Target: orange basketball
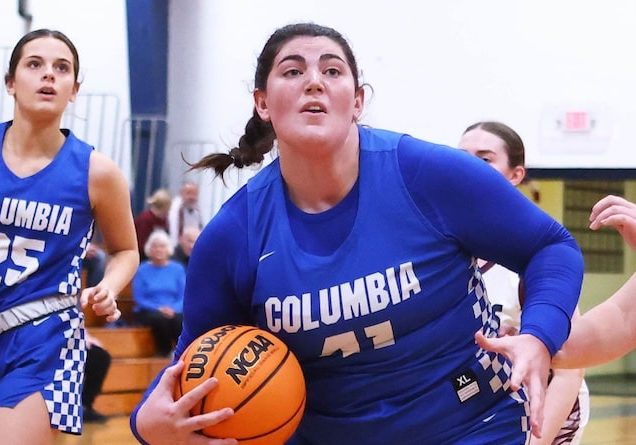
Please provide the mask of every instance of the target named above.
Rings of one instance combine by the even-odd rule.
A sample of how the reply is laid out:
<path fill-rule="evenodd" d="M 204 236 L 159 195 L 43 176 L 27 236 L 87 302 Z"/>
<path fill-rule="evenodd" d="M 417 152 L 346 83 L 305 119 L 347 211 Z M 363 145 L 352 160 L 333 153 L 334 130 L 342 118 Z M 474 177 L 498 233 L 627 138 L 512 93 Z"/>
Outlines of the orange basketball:
<path fill-rule="evenodd" d="M 254 327 L 227 325 L 209 331 L 198 338 L 180 356 L 185 365 L 175 389 L 175 400 L 214 375 L 220 384 L 190 411 L 193 416 L 227 407 L 232 408 L 235 413 L 231 418 L 202 430 L 204 435 L 214 438 L 234 438 L 244 445 L 270 445 L 283 444 L 293 433 L 300 422 L 304 411 L 306 394 L 303 374 L 297 359 L 285 344 L 272 333 Z"/>

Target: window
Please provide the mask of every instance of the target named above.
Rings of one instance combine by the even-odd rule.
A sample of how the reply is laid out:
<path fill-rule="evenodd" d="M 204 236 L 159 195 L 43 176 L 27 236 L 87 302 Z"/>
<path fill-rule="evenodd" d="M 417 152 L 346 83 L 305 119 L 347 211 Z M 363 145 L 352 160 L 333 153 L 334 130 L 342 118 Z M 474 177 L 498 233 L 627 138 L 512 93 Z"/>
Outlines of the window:
<path fill-rule="evenodd" d="M 563 219 L 564 225 L 576 239 L 582 249 L 585 260 L 585 272 L 598 273 L 624 273 L 624 246 L 623 239 L 615 230 L 606 228 L 594 231 L 589 229 L 589 215 L 592 207 L 600 199 L 609 194 L 624 196 L 624 183 L 620 181 L 593 181 L 565 180 L 564 185 L 564 214 Z"/>

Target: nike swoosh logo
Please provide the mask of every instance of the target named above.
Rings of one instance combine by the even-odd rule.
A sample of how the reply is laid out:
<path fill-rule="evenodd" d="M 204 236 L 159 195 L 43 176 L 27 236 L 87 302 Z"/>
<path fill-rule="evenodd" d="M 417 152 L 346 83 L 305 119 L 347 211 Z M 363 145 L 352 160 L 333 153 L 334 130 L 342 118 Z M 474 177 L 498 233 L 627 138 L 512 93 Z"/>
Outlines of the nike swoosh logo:
<path fill-rule="evenodd" d="M 41 324 L 46 321 L 46 320 L 50 318 L 50 316 L 47 316 L 38 320 L 33 321 L 33 326 L 37 326 Z"/>
<path fill-rule="evenodd" d="M 492 420 L 496 415 L 496 413 L 482 420 L 483 423 L 486 423 Z"/>
<path fill-rule="evenodd" d="M 269 257 L 275 253 L 275 251 L 272 251 L 265 254 L 264 254 L 260 257 L 258 261 L 260 262 Z"/>

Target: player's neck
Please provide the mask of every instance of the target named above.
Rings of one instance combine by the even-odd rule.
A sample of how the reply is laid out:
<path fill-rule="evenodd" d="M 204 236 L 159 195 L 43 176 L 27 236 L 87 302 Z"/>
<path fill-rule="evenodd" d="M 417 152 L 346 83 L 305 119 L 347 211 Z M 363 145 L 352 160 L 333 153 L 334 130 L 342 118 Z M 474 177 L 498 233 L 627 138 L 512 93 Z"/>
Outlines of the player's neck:
<path fill-rule="evenodd" d="M 65 138 L 64 134 L 59 129 L 58 122 L 42 121 L 35 122 L 23 119 L 14 119 L 12 125 L 7 129 L 3 150 L 15 155 L 42 154 L 46 153 L 51 154 L 57 153 L 64 142 Z"/>

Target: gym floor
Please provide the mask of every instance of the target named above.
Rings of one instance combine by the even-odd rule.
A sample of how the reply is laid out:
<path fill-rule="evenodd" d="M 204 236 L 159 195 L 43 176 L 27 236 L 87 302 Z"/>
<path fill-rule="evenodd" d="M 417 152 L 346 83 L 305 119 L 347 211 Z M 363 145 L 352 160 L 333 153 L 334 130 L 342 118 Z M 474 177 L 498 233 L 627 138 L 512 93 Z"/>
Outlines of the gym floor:
<path fill-rule="evenodd" d="M 600 395 L 591 395 L 591 418 L 583 437 L 582 445 L 636 445 L 636 397 L 632 396 Z M 87 424 L 83 435 L 78 437 L 64 434 L 59 435 L 56 445 L 138 445 L 129 430 L 127 417 L 113 417 L 104 424 Z M 627 392 L 636 389 L 633 383 Z"/>

